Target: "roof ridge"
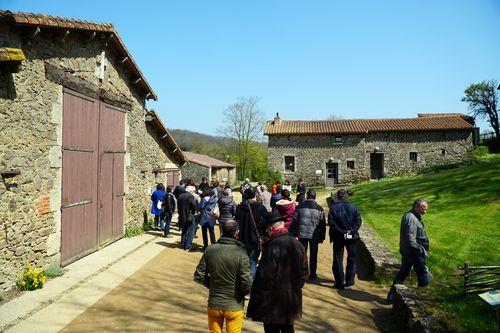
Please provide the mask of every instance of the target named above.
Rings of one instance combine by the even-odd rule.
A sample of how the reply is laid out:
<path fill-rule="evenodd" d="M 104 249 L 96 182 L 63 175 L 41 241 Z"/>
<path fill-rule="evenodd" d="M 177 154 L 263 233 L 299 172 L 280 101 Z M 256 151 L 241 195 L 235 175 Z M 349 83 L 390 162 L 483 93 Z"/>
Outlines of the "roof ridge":
<path fill-rule="evenodd" d="M 114 26 L 112 22 L 93 21 L 82 19 L 70 17 L 66 17 L 41 13 L 25 12 L 20 11 L 0 10 L 0 15 L 6 16 L 8 15 L 12 15 L 12 16 L 16 15 L 29 16 L 40 17 L 57 20 L 71 21 L 81 23 L 93 24 L 98 25 L 103 25 L 114 29 Z"/>

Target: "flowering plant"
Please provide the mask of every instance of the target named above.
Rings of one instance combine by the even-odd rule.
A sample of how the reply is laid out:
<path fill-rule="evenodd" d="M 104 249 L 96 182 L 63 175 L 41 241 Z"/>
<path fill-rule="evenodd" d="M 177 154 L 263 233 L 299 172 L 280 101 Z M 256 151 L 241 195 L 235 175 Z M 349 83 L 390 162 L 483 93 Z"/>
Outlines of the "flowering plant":
<path fill-rule="evenodd" d="M 45 282 L 47 278 L 43 269 L 34 269 L 31 264 L 26 264 L 21 271 L 17 276 L 17 281 L 16 283 L 19 289 L 24 290 L 33 290 L 41 288 Z"/>

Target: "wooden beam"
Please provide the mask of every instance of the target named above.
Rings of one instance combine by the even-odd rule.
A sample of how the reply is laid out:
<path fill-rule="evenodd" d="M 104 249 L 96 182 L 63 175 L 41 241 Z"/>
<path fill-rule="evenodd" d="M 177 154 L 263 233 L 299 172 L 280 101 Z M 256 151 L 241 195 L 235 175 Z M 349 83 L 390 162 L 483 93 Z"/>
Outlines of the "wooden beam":
<path fill-rule="evenodd" d="M 68 30 L 66 30 L 63 35 L 62 40 L 64 42 L 69 34 L 71 32 Z"/>
<path fill-rule="evenodd" d="M 91 34 L 90 40 L 92 41 L 92 40 L 96 37 L 97 33 L 96 31 L 93 31 Z"/>
<path fill-rule="evenodd" d="M 109 42 L 113 39 L 114 35 L 112 32 L 108 37 L 105 43 L 106 47 L 107 46 Z"/>
<path fill-rule="evenodd" d="M 120 65 L 125 63 L 129 58 L 130 57 L 126 56 L 124 58 L 118 61 L 118 65 L 119 63 Z"/>
<path fill-rule="evenodd" d="M 142 78 L 140 77 L 138 78 L 131 83 L 134 84 L 138 84 L 141 80 L 142 82 Z"/>

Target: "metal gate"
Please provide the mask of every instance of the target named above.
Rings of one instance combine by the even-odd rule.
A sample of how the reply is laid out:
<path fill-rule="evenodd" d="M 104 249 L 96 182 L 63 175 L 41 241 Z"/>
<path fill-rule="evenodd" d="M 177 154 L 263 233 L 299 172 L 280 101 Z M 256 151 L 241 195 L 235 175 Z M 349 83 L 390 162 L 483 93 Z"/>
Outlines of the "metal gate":
<path fill-rule="evenodd" d="M 61 209 L 61 264 L 66 265 L 92 252 L 114 240 L 121 237 L 123 233 L 124 185 L 124 136 L 125 114 L 120 110 L 112 108 L 100 101 L 85 96 L 73 91 L 65 89 L 63 100 L 62 194 Z"/>

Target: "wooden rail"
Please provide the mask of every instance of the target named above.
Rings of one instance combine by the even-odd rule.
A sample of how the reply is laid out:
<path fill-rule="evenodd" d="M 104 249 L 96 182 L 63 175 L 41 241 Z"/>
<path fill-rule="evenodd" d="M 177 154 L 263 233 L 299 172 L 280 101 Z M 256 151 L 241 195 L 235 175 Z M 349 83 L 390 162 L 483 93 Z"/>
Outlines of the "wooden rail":
<path fill-rule="evenodd" d="M 463 277 L 463 282 L 462 286 L 466 294 L 478 293 L 495 289 L 500 289 L 500 266 L 470 266 L 466 263 L 464 263 L 463 267 L 457 267 L 464 272 L 459 275 Z"/>

